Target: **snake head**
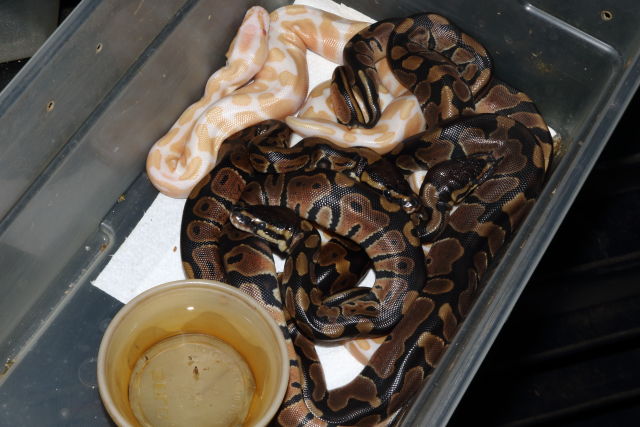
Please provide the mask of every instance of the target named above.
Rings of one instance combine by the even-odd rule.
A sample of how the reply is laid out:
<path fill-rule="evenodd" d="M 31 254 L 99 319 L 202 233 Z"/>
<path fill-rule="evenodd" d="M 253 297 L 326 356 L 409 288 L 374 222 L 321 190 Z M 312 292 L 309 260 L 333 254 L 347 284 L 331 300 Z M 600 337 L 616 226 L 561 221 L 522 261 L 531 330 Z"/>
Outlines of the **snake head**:
<path fill-rule="evenodd" d="M 300 229 L 301 219 L 291 210 L 285 207 L 256 205 L 252 206 L 237 205 L 232 208 L 230 216 L 230 221 L 237 229 L 254 234 L 271 244 L 277 247 L 280 252 L 285 253 L 294 245 L 300 235 Z"/>
<path fill-rule="evenodd" d="M 251 143 L 258 145 L 276 147 L 284 147 L 288 146 L 292 131 L 285 122 L 274 119 L 270 119 L 259 123 L 248 129 L 251 133 L 250 138 Z"/>
<path fill-rule="evenodd" d="M 410 192 L 400 192 L 393 189 L 384 189 L 383 194 L 387 200 L 394 203 L 399 204 L 406 213 L 411 214 L 418 211 L 422 207 L 421 203 L 416 195 Z"/>
<path fill-rule="evenodd" d="M 384 159 L 379 160 L 367 165 L 360 178 L 363 182 L 376 189 L 381 191 L 386 199 L 391 202 L 400 205 L 404 211 L 410 214 L 420 209 L 421 203 L 418 197 L 412 190 L 410 186 L 399 171 L 391 163 Z"/>
<path fill-rule="evenodd" d="M 339 66 L 334 69 L 330 91 L 330 99 L 338 122 L 346 126 L 353 127 L 373 128 L 381 117 L 377 87 L 378 83 L 377 74 L 374 69 L 358 70 L 354 71 L 350 66 Z"/>
<path fill-rule="evenodd" d="M 478 154 L 460 158 L 450 159 L 434 165 L 426 174 L 420 196 L 424 195 L 428 186 L 432 186 L 435 190 L 438 205 L 442 208 L 450 209 L 453 205 L 461 202 L 469 194 L 492 175 L 496 161 L 482 154 Z"/>
<path fill-rule="evenodd" d="M 444 229 L 446 222 L 448 210 L 446 212 L 442 212 L 427 206 L 421 206 L 420 209 L 410 215 L 411 220 L 415 226 L 414 231 L 414 236 L 420 240 L 422 244 L 426 244 L 433 243 Z"/>

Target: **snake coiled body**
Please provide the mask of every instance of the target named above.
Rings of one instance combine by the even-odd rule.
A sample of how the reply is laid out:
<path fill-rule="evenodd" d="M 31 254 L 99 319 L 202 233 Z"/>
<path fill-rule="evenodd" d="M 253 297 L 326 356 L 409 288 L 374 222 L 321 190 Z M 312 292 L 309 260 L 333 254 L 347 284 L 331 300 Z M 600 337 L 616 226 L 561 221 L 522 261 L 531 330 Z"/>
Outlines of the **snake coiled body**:
<path fill-rule="evenodd" d="M 381 190 L 388 201 L 399 204 L 409 215 L 420 209 L 420 203 L 401 173 L 395 168 L 393 163 L 371 150 L 362 147 L 354 148 L 340 148 L 321 138 L 310 137 L 302 140 L 293 147 L 274 147 L 258 144 L 252 144 L 249 149 L 252 166 L 259 172 L 269 174 L 277 174 L 288 173 L 301 170 L 327 169 L 342 173 L 375 189 Z"/>
<path fill-rule="evenodd" d="M 330 89 L 331 81 L 325 81 L 311 91 L 305 104 L 297 116 L 288 116 L 285 120 L 295 133 L 305 137 L 321 137 L 329 140 L 335 144 L 346 148 L 356 145 L 360 147 L 367 147 L 381 154 L 391 151 L 398 142 L 425 129 L 425 120 L 417 100 L 412 94 L 404 92 L 394 99 L 386 87 L 381 87 L 378 93 L 382 111 L 380 118 L 375 126 L 367 129 L 363 128 L 346 126 L 338 122 L 330 95 Z"/>
<path fill-rule="evenodd" d="M 291 137 L 290 129 L 278 121 L 265 121 L 245 129 L 230 136 L 221 146 L 220 159 L 213 172 L 205 176 L 192 191 L 185 204 L 181 230 L 181 253 L 185 272 L 187 277 L 226 281 L 226 272 L 222 264 L 222 257 L 218 241 L 223 229 L 227 223 L 231 209 L 240 199 L 247 184 L 252 178 L 254 172 L 250 162 L 247 147 L 250 141 L 256 141 L 267 138 L 270 144 L 284 144 Z"/>
<path fill-rule="evenodd" d="M 306 54 L 307 49 L 339 64 L 343 47 L 350 37 L 369 24 L 363 22 L 347 20 L 336 15 L 314 8 L 300 5 L 288 5 L 277 9 L 270 13 L 258 34 L 267 40 L 268 55 L 255 55 L 256 60 L 262 60 L 259 70 L 247 84 L 227 93 L 206 107 L 198 116 L 190 115 L 188 120 L 190 131 L 181 138 L 163 138 L 156 142 L 149 152 L 147 163 L 147 172 L 153 184 L 167 196 L 182 198 L 187 197 L 191 190 L 217 163 L 218 150 L 224 140 L 236 132 L 267 119 L 281 119 L 296 112 L 304 101 L 308 88 L 308 76 Z M 268 35 L 264 30 L 268 23 Z"/>
<path fill-rule="evenodd" d="M 482 45 L 440 15 L 432 14 L 417 14 L 404 19 L 391 19 L 379 22 L 363 30 L 353 37 L 345 47 L 344 59 L 345 65 L 336 68 L 333 78 L 332 99 L 338 120 L 344 124 L 371 127 L 375 125 L 380 116 L 377 93 L 380 82 L 375 64 L 385 57 L 397 79 L 417 97 L 427 121 L 427 129 L 473 111 L 473 96 L 480 92 L 491 78 L 492 64 L 487 52 Z"/>
<path fill-rule="evenodd" d="M 189 276 L 223 280 L 244 290 L 262 303 L 279 323 L 288 342 L 291 367 L 288 392 L 274 422 L 285 426 L 314 425 L 388 425 L 419 389 L 451 341 L 480 289 L 483 276 L 532 206 L 542 187 L 553 149 L 545 123 L 527 96 L 491 77 L 490 61 L 483 47 L 438 15 L 423 14 L 406 19 L 390 20 L 386 58 L 398 46 L 406 48 L 389 61 L 396 76 L 413 90 L 431 127 L 407 139 L 381 159 L 357 149 L 341 150 L 320 140 L 303 142 L 299 148 L 286 146 L 289 129 L 275 121 L 255 125 L 230 138 L 218 165 L 196 186 L 185 206 L 181 249 L 186 272 Z M 371 260 L 377 278 L 372 289 L 349 288 L 358 282 L 352 276 L 337 287 L 323 285 L 312 264 L 322 256 L 317 227 L 339 234 L 359 245 Z M 382 335 L 386 337 L 361 371 L 350 383 L 328 391 L 313 340 L 333 340 Z M 287 256 L 286 267 L 279 281 L 266 240 Z M 437 95 L 420 97 L 420 81 L 428 81 L 429 92 L 436 88 Z M 375 97 L 361 95 L 376 85 L 362 79 L 367 86 L 354 99 L 370 101 Z M 366 120 L 376 116 L 374 106 L 365 113 L 349 112 Z M 418 194 L 411 195 L 399 175 L 414 183 Z M 353 76 L 372 76 L 373 66 Z M 434 66 L 440 79 L 428 74 Z M 333 278 L 340 276 L 339 269 L 332 269 Z M 229 225 L 230 218 L 243 232 Z M 370 37 L 374 30 L 357 37 Z"/>
<path fill-rule="evenodd" d="M 388 332 L 402 317 L 403 307 L 410 302 L 424 281 L 425 273 L 422 249 L 411 217 L 396 204 L 389 203 L 384 196 L 342 174 L 329 170 L 304 170 L 266 178 L 265 182 L 277 183 L 278 192 L 265 191 L 261 199 L 268 205 L 288 207 L 301 217 L 313 222 L 324 228 L 346 237 L 363 247 L 372 262 L 376 278 L 372 289 L 362 288 L 356 291 L 358 295 L 345 300 L 318 301 L 318 296 L 300 289 L 294 294 L 290 289 L 286 290 L 285 300 L 289 309 L 297 307 L 292 313 L 298 320 L 298 326 L 307 335 L 323 340 L 343 339 L 347 337 L 358 337 L 375 336 Z M 296 266 L 307 265 L 306 258 L 300 261 L 296 260 Z"/>

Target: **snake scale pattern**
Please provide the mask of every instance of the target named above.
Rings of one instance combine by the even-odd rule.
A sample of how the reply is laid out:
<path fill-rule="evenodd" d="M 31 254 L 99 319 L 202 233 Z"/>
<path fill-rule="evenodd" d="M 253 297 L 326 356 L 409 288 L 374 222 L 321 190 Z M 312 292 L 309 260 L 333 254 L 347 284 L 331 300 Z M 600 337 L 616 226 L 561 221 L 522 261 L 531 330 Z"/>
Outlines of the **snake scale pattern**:
<path fill-rule="evenodd" d="M 402 141 L 392 151 L 382 156 L 366 148 L 341 148 L 321 138 L 307 138 L 290 148 L 291 129 L 276 119 L 255 123 L 226 138 L 217 155 L 217 166 L 192 189 L 184 209 L 180 251 L 187 276 L 224 281 L 241 289 L 259 301 L 279 323 L 287 341 L 290 359 L 289 388 L 273 423 L 282 426 L 367 425 L 390 425 L 429 375 L 455 334 L 481 288 L 483 276 L 535 202 L 551 160 L 552 144 L 546 125 L 530 98 L 493 77 L 490 58 L 482 45 L 440 15 L 420 14 L 406 18 L 381 21 L 357 33 L 345 47 L 345 65 L 335 71 L 331 92 L 340 122 L 372 127 L 380 116 L 376 95 L 380 82 L 374 63 L 387 60 L 397 80 L 413 92 L 425 117 L 426 129 Z M 346 385 L 328 391 L 314 341 L 386 337 L 357 377 Z M 376 277 L 372 288 L 357 287 L 361 273 L 371 265 Z M 287 257 L 283 274 L 276 273 L 272 253 Z M 329 234 L 330 241 L 322 245 L 318 229 Z"/>

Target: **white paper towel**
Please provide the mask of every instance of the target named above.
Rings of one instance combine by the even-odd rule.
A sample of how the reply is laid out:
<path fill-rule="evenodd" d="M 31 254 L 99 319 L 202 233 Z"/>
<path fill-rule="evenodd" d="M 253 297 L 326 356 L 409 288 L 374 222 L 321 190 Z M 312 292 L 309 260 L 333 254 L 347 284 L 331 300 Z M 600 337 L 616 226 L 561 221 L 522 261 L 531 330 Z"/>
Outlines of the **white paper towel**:
<path fill-rule="evenodd" d="M 114 255 L 110 261 L 93 283 L 97 287 L 124 303 L 151 287 L 164 283 L 185 278 L 180 256 L 180 227 L 184 200 L 172 198 L 159 194 L 134 229 Z M 362 365 L 342 346 L 333 346 L 317 345 L 317 350 L 326 375 L 327 387 L 331 389 L 347 383 L 361 371 Z M 309 69 L 314 71 L 309 76 L 309 89 L 330 78 L 336 65 L 309 51 L 307 57 Z M 372 22 L 372 19 L 344 5 L 327 0 L 302 0 L 293 2 L 322 9 L 350 19 Z M 276 266 L 281 272 L 282 260 L 277 260 Z"/>

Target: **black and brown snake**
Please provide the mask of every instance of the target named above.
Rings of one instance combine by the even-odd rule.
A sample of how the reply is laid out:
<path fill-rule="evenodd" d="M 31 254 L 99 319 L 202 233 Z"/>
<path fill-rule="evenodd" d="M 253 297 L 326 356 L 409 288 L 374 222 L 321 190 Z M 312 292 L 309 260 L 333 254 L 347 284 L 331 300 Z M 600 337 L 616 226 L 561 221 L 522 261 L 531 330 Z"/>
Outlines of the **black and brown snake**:
<path fill-rule="evenodd" d="M 347 47 L 345 68 L 336 71 L 336 92 L 347 99 L 341 116 L 348 122 L 361 120 L 366 127 L 376 120 L 374 61 L 388 59 L 397 77 L 417 95 L 428 123 L 427 130 L 400 143 L 392 152 L 382 157 L 364 149 L 340 149 L 323 140 L 310 139 L 288 148 L 290 130 L 280 121 L 261 122 L 234 135 L 223 143 L 218 165 L 193 189 L 184 209 L 181 240 L 182 258 L 188 277 L 222 280 L 254 296 L 278 321 L 288 342 L 291 368 L 287 395 L 273 423 L 285 426 L 316 425 L 387 425 L 417 392 L 453 338 L 479 290 L 485 272 L 531 208 L 540 191 L 551 160 L 552 144 L 546 125 L 529 97 L 492 77 L 490 58 L 482 46 L 440 15 L 424 14 L 380 22 L 359 33 Z M 387 337 L 357 377 L 348 384 L 328 391 L 313 340 L 341 340 L 382 335 Z M 358 250 L 369 259 L 376 276 L 372 289 L 357 287 L 358 273 L 367 266 Z M 418 193 L 412 194 L 403 178 L 420 172 L 426 175 Z M 332 232 L 341 243 L 326 250 L 316 229 Z M 286 255 L 285 271 L 279 276 L 274 269 L 272 250 Z"/>

